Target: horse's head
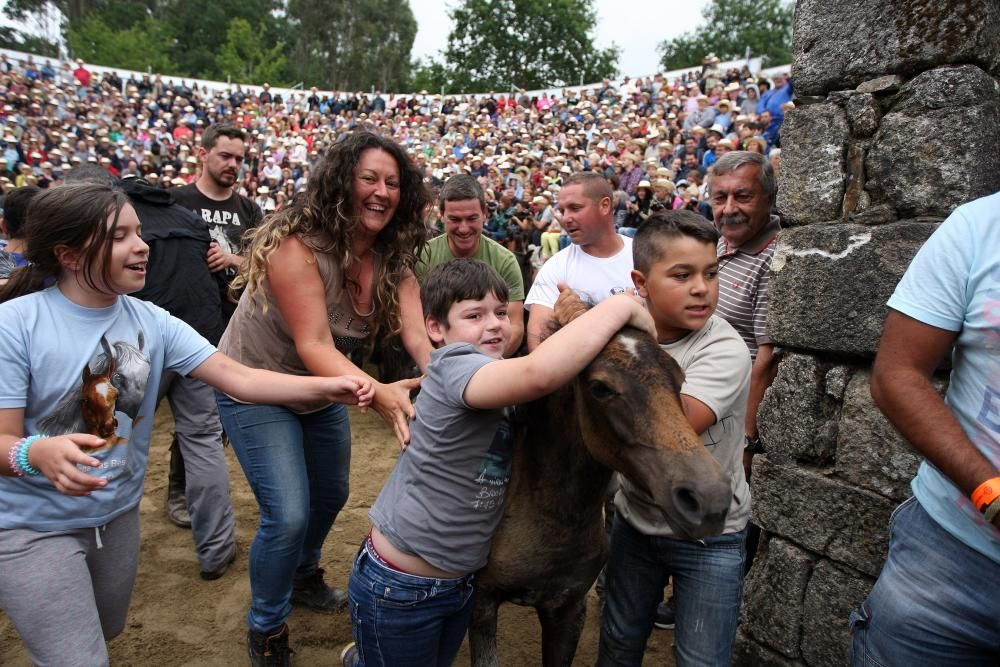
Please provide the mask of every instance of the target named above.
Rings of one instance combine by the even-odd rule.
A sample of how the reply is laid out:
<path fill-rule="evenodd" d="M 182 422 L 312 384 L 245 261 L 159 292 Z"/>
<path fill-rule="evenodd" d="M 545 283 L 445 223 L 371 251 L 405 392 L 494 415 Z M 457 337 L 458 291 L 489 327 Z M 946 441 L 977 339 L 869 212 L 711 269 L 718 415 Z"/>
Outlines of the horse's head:
<path fill-rule="evenodd" d="M 584 407 L 579 416 L 585 445 L 595 459 L 626 476 L 633 485 L 648 495 L 674 529 L 693 539 L 722 533 L 732 495 L 730 479 L 705 447 L 685 416 L 679 393 L 684 375 L 677 363 L 646 333 L 627 327 L 614 337 L 591 364 L 579 375 L 575 386 L 579 405 Z"/>
<path fill-rule="evenodd" d="M 85 425 L 89 433 L 105 438 L 114 436 L 117 426 L 117 421 L 115 415 L 115 407 L 119 392 L 113 384 L 111 378 L 115 372 L 116 362 L 114 357 L 109 357 L 109 361 L 104 373 L 92 373 L 88 365 L 85 365 L 82 374 L 83 384 L 81 390 L 81 411 Z"/>

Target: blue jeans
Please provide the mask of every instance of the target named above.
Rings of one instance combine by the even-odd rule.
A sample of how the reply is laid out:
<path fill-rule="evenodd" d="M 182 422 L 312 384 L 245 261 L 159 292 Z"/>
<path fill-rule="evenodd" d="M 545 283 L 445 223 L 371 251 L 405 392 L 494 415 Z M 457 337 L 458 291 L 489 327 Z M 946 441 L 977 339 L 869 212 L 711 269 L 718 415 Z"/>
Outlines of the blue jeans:
<path fill-rule="evenodd" d="M 435 579 L 402 573 L 381 564 L 364 545 L 355 558 L 348 589 L 353 636 L 362 658 L 358 665 L 372 667 L 451 667 L 470 623 L 473 604 L 473 573 L 457 579 Z"/>
<path fill-rule="evenodd" d="M 223 425 L 231 440 L 234 451 L 259 505 L 260 523 L 249 553 L 249 570 L 251 585 L 251 605 L 248 618 L 250 629 L 260 632 L 274 632 L 282 626 L 291 610 L 290 600 L 294 579 L 312 575 L 317 569 L 323 544 L 338 513 L 348 499 L 351 437 L 347 410 L 343 404 L 335 404 L 311 414 L 297 414 L 281 406 L 240 404 L 217 392 L 216 397 Z"/>
<path fill-rule="evenodd" d="M 645 648 L 667 580 L 672 576 L 676 615 L 675 638 L 676 666 L 730 666 L 742 594 L 746 530 L 697 541 L 642 535 L 619 516 L 615 516 L 611 537 L 605 584 L 605 603 L 602 619 L 597 667 L 626 666 L 641 666 Z"/>
<path fill-rule="evenodd" d="M 946 665 L 957 667 L 994 667 L 1000 663 L 1000 622 L 998 616 L 1000 593 L 1000 564 L 956 539 L 931 518 L 915 498 L 910 498 L 896 509 L 889 522 L 890 538 L 889 553 L 877 582 L 861 608 L 851 614 L 852 644 L 851 651 L 852 665 L 859 667 L 886 667 L 890 666 L 923 667 Z"/>

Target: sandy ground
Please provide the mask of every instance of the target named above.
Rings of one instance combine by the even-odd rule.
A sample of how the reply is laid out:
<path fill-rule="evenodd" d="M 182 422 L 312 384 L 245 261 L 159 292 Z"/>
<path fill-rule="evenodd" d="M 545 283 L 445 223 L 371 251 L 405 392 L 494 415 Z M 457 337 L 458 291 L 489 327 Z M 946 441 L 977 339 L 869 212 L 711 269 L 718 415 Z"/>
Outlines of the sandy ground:
<path fill-rule="evenodd" d="M 209 583 L 200 579 L 189 532 L 168 523 L 163 512 L 171 421 L 166 405 L 157 414 L 144 499 L 141 505 L 142 549 L 138 575 L 125 632 L 109 644 L 112 665 L 158 666 L 247 665 L 244 646 L 246 613 L 249 597 L 246 554 L 257 526 L 257 506 L 233 454 L 228 450 L 232 494 L 236 515 L 240 557 L 225 576 Z M 352 407 L 353 449 L 350 498 L 325 544 L 322 564 L 330 581 L 339 586 L 345 586 L 352 557 L 368 529 L 367 513 L 399 453 L 390 430 L 374 414 L 362 415 Z M 339 649 L 352 638 L 347 614 L 325 615 L 297 608 L 289 620 L 295 665 L 337 665 Z M 507 605 L 502 608 L 500 620 L 501 662 L 508 666 L 540 665 L 540 630 L 533 610 Z M 595 595 L 592 591 L 588 603 L 588 618 L 574 665 L 594 665 L 599 634 Z M 29 661 L 8 619 L 0 612 L 0 665 L 29 665 Z M 672 667 L 672 631 L 654 630 L 643 664 Z M 455 665 L 469 664 L 467 646 L 463 646 Z"/>

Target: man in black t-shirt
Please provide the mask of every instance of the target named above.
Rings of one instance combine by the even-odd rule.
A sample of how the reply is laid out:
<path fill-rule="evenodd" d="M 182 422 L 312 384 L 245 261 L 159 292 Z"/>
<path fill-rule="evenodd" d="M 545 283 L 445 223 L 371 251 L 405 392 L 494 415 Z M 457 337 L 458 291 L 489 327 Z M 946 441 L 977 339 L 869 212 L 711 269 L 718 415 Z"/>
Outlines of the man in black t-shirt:
<path fill-rule="evenodd" d="M 233 189 L 246 153 L 245 132 L 230 124 L 215 124 L 206 129 L 202 136 L 202 144 L 198 151 L 202 167 L 201 175 L 195 183 L 173 189 L 171 193 L 178 204 L 192 210 L 207 223 L 212 238 L 207 257 L 209 269 L 215 274 L 222 292 L 222 307 L 226 324 L 236 307 L 228 297 L 228 288 L 242 262 L 242 239 L 245 233 L 259 224 L 263 216 L 259 207 L 250 199 L 237 193 Z"/>
<path fill-rule="evenodd" d="M 207 224 L 211 239 L 206 256 L 207 263 L 219 286 L 223 330 L 235 309 L 235 305 L 229 297 L 229 286 L 243 260 L 241 253 L 243 235 L 258 224 L 263 217 L 259 207 L 248 198 L 235 192 L 234 187 L 246 154 L 246 136 L 242 130 L 230 124 L 213 124 L 204 131 L 198 153 L 203 168 L 197 182 L 170 190 L 176 204 L 191 210 Z M 185 502 L 182 494 L 185 484 L 181 479 L 185 467 L 180 450 L 172 446 L 168 491 L 168 507 L 183 507 Z M 217 574 L 218 570 L 208 575 Z"/>

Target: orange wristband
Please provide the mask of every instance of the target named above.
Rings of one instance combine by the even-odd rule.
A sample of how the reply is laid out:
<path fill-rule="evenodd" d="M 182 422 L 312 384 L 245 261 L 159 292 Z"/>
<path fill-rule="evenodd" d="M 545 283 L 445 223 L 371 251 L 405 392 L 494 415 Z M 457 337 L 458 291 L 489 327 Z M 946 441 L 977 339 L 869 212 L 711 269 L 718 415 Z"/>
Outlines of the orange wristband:
<path fill-rule="evenodd" d="M 972 492 L 971 497 L 973 504 L 980 512 L 984 512 L 993 501 L 1000 497 L 1000 477 L 994 477 L 983 482 Z"/>

